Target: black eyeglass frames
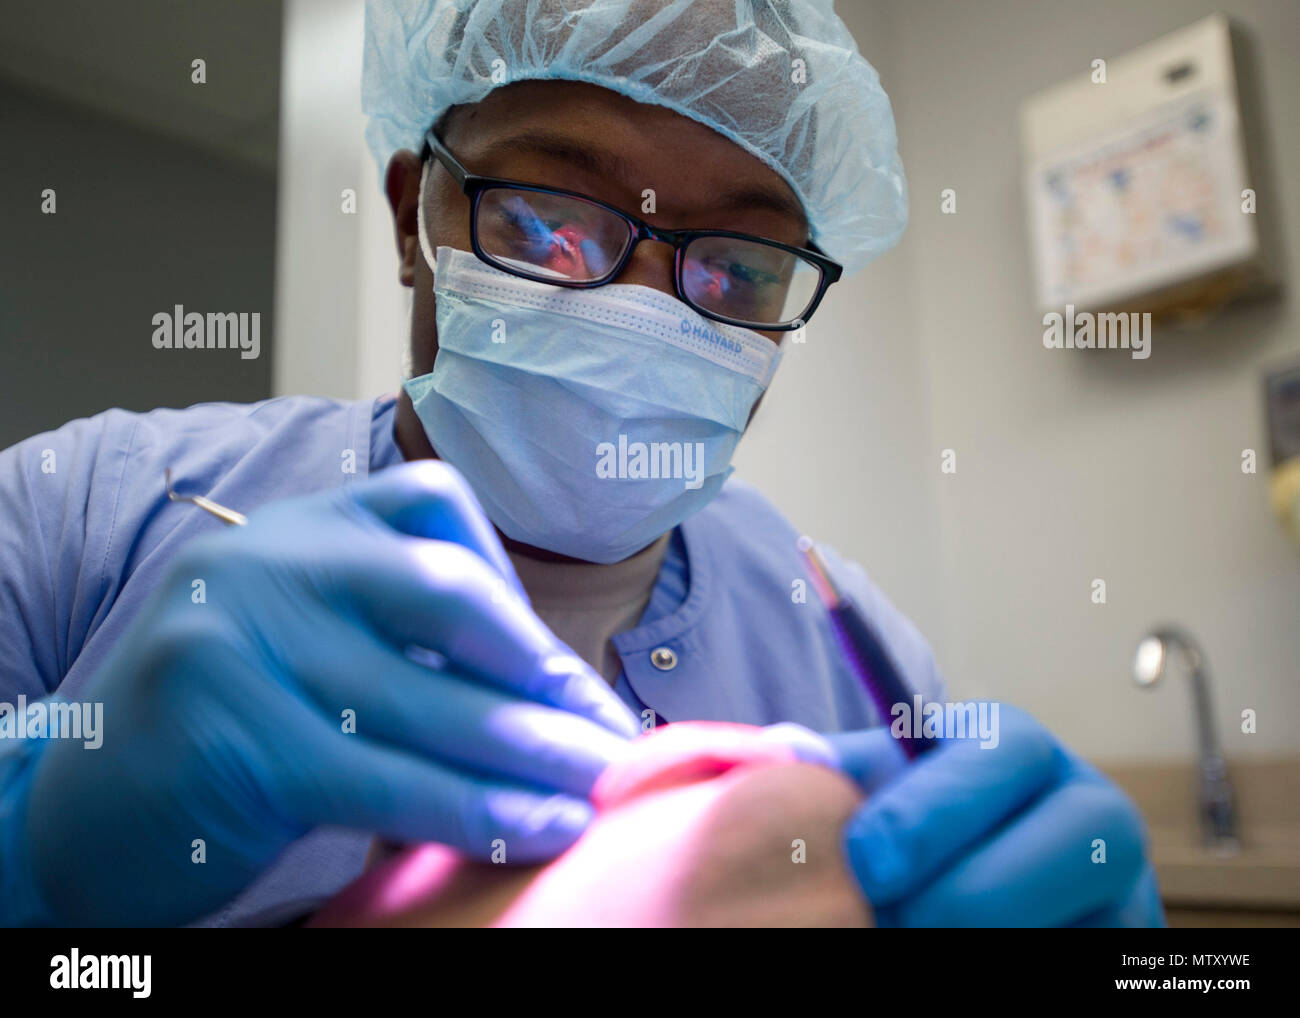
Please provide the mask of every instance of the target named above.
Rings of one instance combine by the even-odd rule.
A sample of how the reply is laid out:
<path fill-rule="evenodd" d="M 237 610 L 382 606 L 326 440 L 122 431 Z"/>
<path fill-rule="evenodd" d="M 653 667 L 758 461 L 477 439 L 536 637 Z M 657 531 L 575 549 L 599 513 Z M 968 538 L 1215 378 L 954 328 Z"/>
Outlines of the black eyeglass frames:
<path fill-rule="evenodd" d="M 680 300 L 711 320 L 759 331 L 792 331 L 806 324 L 830 285 L 841 277 L 843 267 L 820 252 L 728 230 L 662 230 L 595 198 L 564 189 L 470 174 L 430 129 L 426 136 L 425 159 L 431 154 L 446 168 L 471 202 L 471 241 L 474 254 L 489 265 L 523 278 L 573 288 L 595 288 L 618 278 L 639 241 L 654 240 L 673 245 L 675 288 Z"/>

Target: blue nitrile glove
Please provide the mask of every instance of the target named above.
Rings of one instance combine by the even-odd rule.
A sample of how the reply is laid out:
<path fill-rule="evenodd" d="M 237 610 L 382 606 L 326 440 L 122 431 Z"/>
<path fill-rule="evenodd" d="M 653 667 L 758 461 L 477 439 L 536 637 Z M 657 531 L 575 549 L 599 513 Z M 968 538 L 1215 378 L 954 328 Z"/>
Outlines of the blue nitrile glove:
<path fill-rule="evenodd" d="M 1000 704 L 997 746 L 983 749 L 977 739 L 952 739 L 909 764 L 887 727 L 827 736 L 845 770 L 865 788 L 869 797 L 844 830 L 847 858 L 881 926 L 1051 926 L 1084 925 L 1163 926 L 1164 918 L 1154 872 L 1145 855 L 1145 828 L 1135 806 L 1109 779 L 1061 745 L 1047 729 L 1022 711 Z M 1092 861 L 1100 856 L 1097 840 L 1104 841 L 1105 862 Z"/>
<path fill-rule="evenodd" d="M 450 466 L 427 461 L 398 467 L 348 488 L 269 505 L 251 514 L 248 525 L 196 539 L 179 552 L 159 588 L 100 666 L 80 699 L 103 702 L 103 745 L 95 750 L 69 739 L 18 743 L 32 759 L 0 761 L 0 827 L 14 835 L 0 838 L 0 880 L 14 897 L 0 907 L 8 921 L 63 924 L 169 924 L 192 920 L 230 900 L 308 829 L 325 824 L 368 830 L 398 841 L 435 840 L 484 858 L 501 837 L 510 862 L 538 861 L 556 855 L 577 838 L 592 816 L 586 797 L 597 775 L 640 729 L 635 718 L 604 682 L 532 614 L 507 557 L 469 489 Z M 205 842 L 206 863 L 191 862 L 196 839 Z M 196 603 L 194 580 L 203 580 L 206 603 Z M 424 647 L 420 664 L 404 652 Z"/>

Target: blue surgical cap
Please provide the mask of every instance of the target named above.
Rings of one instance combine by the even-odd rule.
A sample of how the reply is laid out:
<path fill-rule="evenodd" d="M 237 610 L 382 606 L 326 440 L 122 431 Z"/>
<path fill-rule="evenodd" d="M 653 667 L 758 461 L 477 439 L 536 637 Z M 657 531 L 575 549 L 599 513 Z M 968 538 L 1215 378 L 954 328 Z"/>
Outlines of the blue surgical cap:
<path fill-rule="evenodd" d="M 424 133 L 452 106 L 477 102 L 502 85 L 523 80 L 556 79 L 590 82 L 649 104 L 663 106 L 714 129 L 782 174 L 806 209 L 815 242 L 850 273 L 894 245 L 907 220 L 907 193 L 889 98 L 829 0 L 368 0 L 362 95 L 369 144 L 383 178 L 389 160 L 398 149 L 421 150 Z"/>

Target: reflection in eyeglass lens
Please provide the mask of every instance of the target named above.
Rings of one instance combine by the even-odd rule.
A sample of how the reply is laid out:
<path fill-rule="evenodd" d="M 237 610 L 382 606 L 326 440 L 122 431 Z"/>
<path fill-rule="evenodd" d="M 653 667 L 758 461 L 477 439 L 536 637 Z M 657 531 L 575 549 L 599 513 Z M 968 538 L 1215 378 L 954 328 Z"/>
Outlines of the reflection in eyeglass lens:
<path fill-rule="evenodd" d="M 630 232 L 625 222 L 605 209 L 571 197 L 503 188 L 495 188 L 484 192 L 479 204 L 477 225 L 479 244 L 490 256 L 537 274 L 576 281 L 589 281 L 602 277 L 617 263 L 630 239 Z"/>
<path fill-rule="evenodd" d="M 776 325 L 792 322 L 807 309 L 819 281 L 819 270 L 797 255 L 772 246 L 736 238 L 704 237 L 692 242 L 687 249 L 683 267 L 683 289 L 688 297 L 699 306 L 720 315 L 751 323 Z"/>

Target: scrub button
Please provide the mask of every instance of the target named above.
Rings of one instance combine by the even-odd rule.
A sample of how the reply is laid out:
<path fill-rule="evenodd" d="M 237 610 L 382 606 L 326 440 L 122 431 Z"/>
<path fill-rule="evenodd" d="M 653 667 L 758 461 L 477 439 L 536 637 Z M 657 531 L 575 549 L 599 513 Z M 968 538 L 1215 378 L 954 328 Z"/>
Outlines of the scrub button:
<path fill-rule="evenodd" d="M 663 671 L 667 671 L 675 668 L 677 661 L 677 654 L 670 648 L 665 646 L 661 646 L 654 649 L 650 655 L 650 659 L 653 666 L 657 669 Z"/>

